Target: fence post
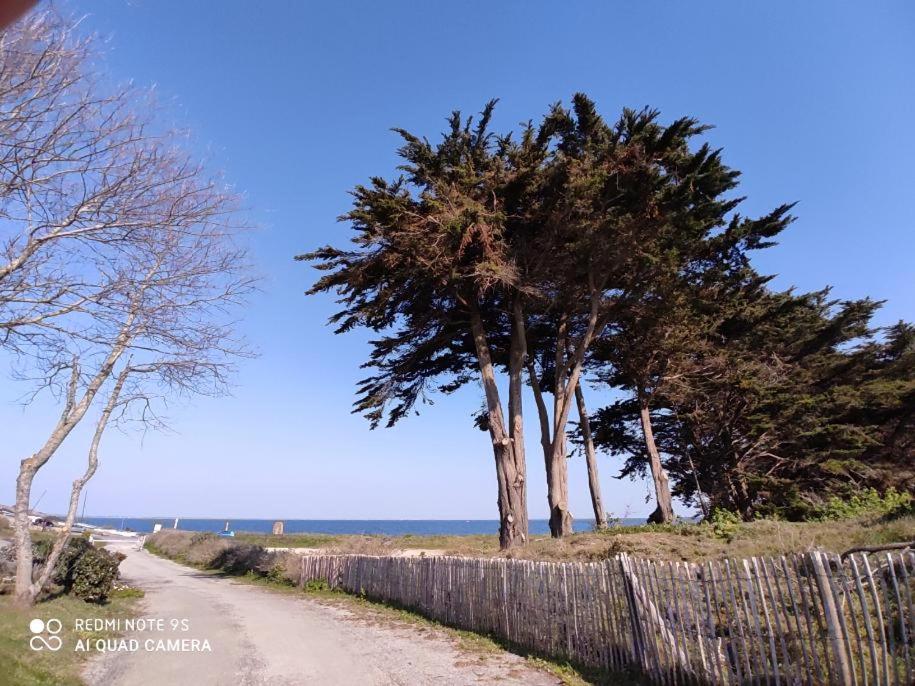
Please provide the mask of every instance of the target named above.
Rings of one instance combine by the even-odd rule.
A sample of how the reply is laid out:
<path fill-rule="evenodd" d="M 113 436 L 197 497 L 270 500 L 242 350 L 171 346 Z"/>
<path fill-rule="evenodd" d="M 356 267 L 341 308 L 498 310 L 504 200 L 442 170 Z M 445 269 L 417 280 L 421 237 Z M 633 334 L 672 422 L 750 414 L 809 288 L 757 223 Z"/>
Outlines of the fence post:
<path fill-rule="evenodd" d="M 305 579 L 305 556 L 300 554 L 300 577 L 298 585 L 300 589 L 304 589 Z"/>
<path fill-rule="evenodd" d="M 811 560 L 824 613 L 829 639 L 835 659 L 840 683 L 844 686 L 853 684 L 853 679 L 850 664 L 845 648 L 845 641 L 835 602 L 835 598 L 829 577 L 826 572 L 821 553 L 813 550 L 809 555 Z"/>
<path fill-rule="evenodd" d="M 645 638 L 643 634 L 639 614 L 639 604 L 636 598 L 632 578 L 632 571 L 627 554 L 623 553 L 618 556 L 618 560 L 625 591 L 625 596 L 627 603 L 632 634 L 634 654 L 637 663 L 645 669 L 648 667 L 645 652 Z"/>

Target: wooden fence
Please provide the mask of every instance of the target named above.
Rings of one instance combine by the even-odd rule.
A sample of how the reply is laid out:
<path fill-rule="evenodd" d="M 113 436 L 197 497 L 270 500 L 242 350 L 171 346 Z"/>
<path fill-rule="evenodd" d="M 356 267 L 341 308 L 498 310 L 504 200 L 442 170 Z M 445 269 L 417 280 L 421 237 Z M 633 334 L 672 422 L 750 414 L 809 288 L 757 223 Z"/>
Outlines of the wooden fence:
<path fill-rule="evenodd" d="M 315 555 L 301 557 L 301 583 L 324 581 L 332 588 L 400 605 L 448 625 L 493 635 L 523 648 L 604 670 L 636 670 L 658 684 L 881 684 L 905 686 L 915 682 L 915 551 L 852 555 L 845 559 L 817 552 L 791 556 L 702 563 L 657 562 L 620 555 L 606 561 L 587 563 L 441 557 L 402 558 L 355 555 Z"/>

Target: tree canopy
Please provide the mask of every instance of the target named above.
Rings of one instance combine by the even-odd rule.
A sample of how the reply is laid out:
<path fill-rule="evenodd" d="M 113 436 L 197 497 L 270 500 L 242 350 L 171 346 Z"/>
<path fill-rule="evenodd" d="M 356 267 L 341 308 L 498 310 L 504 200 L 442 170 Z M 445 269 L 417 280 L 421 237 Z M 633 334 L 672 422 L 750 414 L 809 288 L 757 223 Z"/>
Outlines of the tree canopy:
<path fill-rule="evenodd" d="M 656 485 L 656 521 L 672 521 L 671 491 L 689 503 L 707 497 L 712 505 L 736 510 L 746 517 L 769 510 L 802 517 L 805 506 L 851 483 L 886 487 L 911 478 L 913 394 L 912 326 L 905 323 L 880 331 L 869 324 L 879 304 L 869 299 L 845 302 L 830 301 L 828 288 L 815 293 L 776 292 L 750 262 L 753 252 L 767 248 L 794 221 L 787 203 L 756 219 L 740 215 L 739 175 L 705 139 L 711 128 L 688 116 L 664 126 L 656 109 L 625 110 L 613 124 L 604 120 L 589 97 L 576 93 L 569 108 L 555 103 L 539 122 L 500 136 L 489 131 L 496 102 L 488 103 L 477 120 L 454 111 L 438 144 L 398 128 L 402 164 L 394 178 L 374 177 L 353 190 L 353 208 L 341 217 L 355 231 L 351 250 L 327 246 L 302 256 L 324 272 L 308 293 L 337 292 L 341 308 L 330 320 L 339 334 L 361 326 L 377 333 L 364 366 L 371 372 L 358 386 L 355 406 L 374 426 L 399 422 L 434 392 L 450 393 L 475 380 L 483 386 L 485 404 L 475 423 L 490 434 L 496 461 L 504 547 L 525 541 L 527 514 L 522 398 L 525 373 L 536 406 L 547 481 L 551 531 L 555 537 L 571 532 L 567 470 L 569 416 L 573 400 L 583 409 L 582 378 L 615 391 L 621 399 L 578 420 L 597 447 L 625 458 L 621 476 L 650 472 Z M 504 413 L 495 375 L 508 376 L 508 406 Z"/>

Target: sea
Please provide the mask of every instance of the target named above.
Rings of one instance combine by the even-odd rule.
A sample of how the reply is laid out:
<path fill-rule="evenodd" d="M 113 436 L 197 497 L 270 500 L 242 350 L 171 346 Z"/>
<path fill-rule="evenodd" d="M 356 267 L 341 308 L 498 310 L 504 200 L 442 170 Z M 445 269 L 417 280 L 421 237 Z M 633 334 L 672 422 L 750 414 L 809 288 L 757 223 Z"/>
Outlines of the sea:
<path fill-rule="evenodd" d="M 395 536 L 412 535 L 463 535 L 498 534 L 499 520 L 322 520 L 284 519 L 284 533 L 357 534 Z M 226 529 L 239 532 L 271 533 L 275 519 L 182 518 L 178 517 L 177 529 L 204 532 L 220 532 Z M 83 517 L 79 522 L 93 525 L 145 533 L 153 531 L 155 524 L 161 524 L 163 528 L 173 528 L 176 517 Z M 549 534 L 548 520 L 544 519 L 529 520 L 529 530 L 531 535 Z M 575 520 L 575 531 L 583 532 L 593 530 L 594 519 Z M 646 523 L 645 518 L 626 518 L 615 522 L 623 526 L 635 526 Z"/>

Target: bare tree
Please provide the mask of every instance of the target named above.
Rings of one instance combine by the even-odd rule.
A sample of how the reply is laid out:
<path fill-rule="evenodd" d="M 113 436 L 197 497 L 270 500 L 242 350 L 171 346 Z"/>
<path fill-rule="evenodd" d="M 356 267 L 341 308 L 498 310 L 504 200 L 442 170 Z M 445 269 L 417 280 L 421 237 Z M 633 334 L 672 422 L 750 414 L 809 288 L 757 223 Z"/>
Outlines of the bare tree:
<path fill-rule="evenodd" d="M 76 38 L 66 22 L 47 12 L 24 21 L 0 35 L 0 342 L 20 354 L 23 364 L 17 374 L 36 382 L 38 389 L 58 390 L 64 402 L 61 414 L 41 448 L 19 464 L 14 524 L 17 555 L 16 597 L 21 604 L 31 603 L 44 585 L 68 538 L 80 492 L 97 467 L 99 441 L 112 415 L 157 425 L 156 400 L 175 394 L 218 394 L 224 390 L 235 359 L 246 351 L 233 335 L 232 310 L 252 288 L 245 251 L 238 244 L 237 200 L 182 150 L 177 134 L 156 132 L 150 108 L 138 117 L 140 97 L 130 89 L 105 91 L 92 76 L 88 61 L 94 54 L 91 41 Z M 34 583 L 28 506 L 33 479 L 97 401 L 107 397 L 96 427 L 86 472 L 74 482 L 66 526 L 52 549 L 52 559 Z"/>

